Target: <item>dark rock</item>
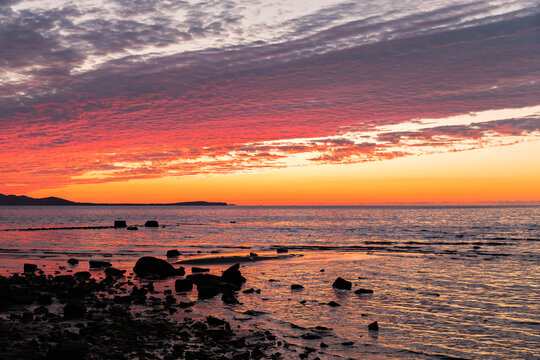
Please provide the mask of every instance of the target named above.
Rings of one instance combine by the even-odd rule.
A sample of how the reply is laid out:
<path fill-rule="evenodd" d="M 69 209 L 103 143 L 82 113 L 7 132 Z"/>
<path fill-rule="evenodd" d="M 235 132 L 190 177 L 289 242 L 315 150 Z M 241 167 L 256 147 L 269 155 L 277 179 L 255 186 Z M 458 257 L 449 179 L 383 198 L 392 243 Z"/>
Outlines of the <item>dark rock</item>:
<path fill-rule="evenodd" d="M 192 273 L 197 273 L 208 272 L 211 270 L 208 268 L 192 267 Z"/>
<path fill-rule="evenodd" d="M 38 266 L 35 264 L 25 263 L 23 266 L 24 271 L 25 273 L 29 273 L 36 272 L 38 270 Z"/>
<path fill-rule="evenodd" d="M 372 294 L 373 292 L 374 291 L 370 289 L 366 289 L 360 288 L 358 289 L 353 293 L 358 294 Z"/>
<path fill-rule="evenodd" d="M 232 292 L 224 292 L 222 296 L 222 300 L 225 304 L 232 305 L 240 304 L 240 303 Z"/>
<path fill-rule="evenodd" d="M 44 315 L 48 313 L 49 312 L 47 308 L 42 305 L 40 306 L 35 308 L 34 310 L 34 314 L 37 315 Z"/>
<path fill-rule="evenodd" d="M 168 250 L 166 254 L 167 257 L 176 257 L 180 256 L 180 252 L 178 250 L 174 249 L 172 250 Z"/>
<path fill-rule="evenodd" d="M 347 290 L 351 290 L 352 286 L 352 283 L 340 277 L 338 277 L 334 282 L 332 286 L 335 288 Z"/>
<path fill-rule="evenodd" d="M 136 226 L 129 226 L 128 225 L 127 230 L 133 231 L 137 231 L 138 229 L 138 227 Z"/>
<path fill-rule="evenodd" d="M 297 284 L 292 284 L 291 286 L 291 290 L 300 290 L 305 288 L 301 285 Z"/>
<path fill-rule="evenodd" d="M 107 276 L 116 278 L 123 277 L 126 271 L 125 270 L 121 270 L 113 267 L 110 267 L 106 269 L 105 270 L 106 277 Z"/>
<path fill-rule="evenodd" d="M 67 262 L 69 263 L 67 264 L 73 265 L 77 265 L 79 262 L 79 260 L 74 258 L 70 258 Z"/>
<path fill-rule="evenodd" d="M 54 347 L 49 349 L 47 353 L 47 360 L 66 360 L 83 359 L 87 354 L 89 350 L 89 344 L 83 341 L 73 340 L 68 340 L 58 344 Z"/>
<path fill-rule="evenodd" d="M 180 308 L 187 308 L 191 307 L 197 303 L 194 302 L 180 302 L 179 305 Z"/>
<path fill-rule="evenodd" d="M 47 294 L 42 294 L 38 296 L 36 301 L 38 305 L 48 305 L 52 303 L 52 299 L 51 295 Z"/>
<path fill-rule="evenodd" d="M 206 319 L 207 322 L 209 326 L 215 327 L 218 326 L 222 326 L 230 330 L 230 324 L 226 321 L 213 316 L 208 316 Z"/>
<path fill-rule="evenodd" d="M 221 278 L 225 282 L 237 285 L 239 288 L 246 280 L 241 274 L 240 269 L 239 271 L 240 264 L 238 263 L 234 265 L 233 265 L 227 269 L 222 273 Z"/>
<path fill-rule="evenodd" d="M 65 319 L 66 318 L 70 319 L 77 318 L 81 318 L 85 316 L 87 310 L 85 305 L 79 302 L 74 301 L 70 301 L 65 305 L 63 311 Z"/>
<path fill-rule="evenodd" d="M 34 318 L 34 314 L 32 312 L 26 311 L 22 313 L 21 322 L 26 323 L 27 323 L 31 322 Z"/>
<path fill-rule="evenodd" d="M 377 331 L 379 330 L 379 326 L 377 321 L 374 322 L 368 325 L 368 329 L 373 331 Z"/>
<path fill-rule="evenodd" d="M 159 227 L 159 225 L 158 221 L 154 220 L 150 220 L 145 222 L 145 227 L 157 227 L 155 228 Z"/>
<path fill-rule="evenodd" d="M 313 333 L 305 333 L 300 336 L 304 339 L 309 340 L 321 339 L 321 336 L 317 334 Z"/>
<path fill-rule="evenodd" d="M 322 348 L 326 348 L 329 346 L 323 342 L 321 342 L 320 347 Z"/>
<path fill-rule="evenodd" d="M 333 307 L 337 307 L 341 306 L 340 304 L 334 301 L 330 301 L 327 305 Z"/>
<path fill-rule="evenodd" d="M 187 279 L 177 279 L 175 282 L 175 291 L 178 292 L 187 292 L 192 291 L 193 287 L 193 283 L 191 280 Z"/>
<path fill-rule="evenodd" d="M 253 252 L 250 252 L 249 256 L 252 257 L 258 257 L 258 254 Z"/>
<path fill-rule="evenodd" d="M 100 268 L 111 267 L 112 265 L 111 263 L 106 261 L 102 261 L 90 260 L 89 262 L 90 268 Z"/>
<path fill-rule="evenodd" d="M 255 289 L 253 288 L 249 288 L 251 289 L 244 290 L 243 293 L 247 294 L 254 293 L 255 291 Z"/>
<path fill-rule="evenodd" d="M 288 253 L 289 250 L 287 248 L 281 247 L 282 248 L 277 248 L 276 251 L 278 254 L 281 253 Z"/>
<path fill-rule="evenodd" d="M 141 258 L 137 261 L 133 270 L 138 276 L 142 277 L 155 276 L 159 278 L 164 278 L 175 275 L 175 270 L 173 266 L 164 260 L 153 257 L 147 257 L 149 256 Z"/>
<path fill-rule="evenodd" d="M 126 228 L 127 226 L 127 225 L 126 221 L 122 220 L 118 220 L 114 221 L 114 228 Z"/>
<path fill-rule="evenodd" d="M 354 342 L 352 341 L 348 341 L 346 342 L 342 342 L 341 345 L 344 346 L 353 346 L 354 344 Z"/>
<path fill-rule="evenodd" d="M 325 269 L 320 269 L 320 272 L 325 272 Z"/>
<path fill-rule="evenodd" d="M 79 271 L 81 272 L 76 272 L 73 276 L 78 280 L 87 280 L 91 278 L 91 273 L 87 271 Z"/>
<path fill-rule="evenodd" d="M 129 316 L 129 315 L 128 311 L 124 308 L 120 306 L 112 306 L 109 310 L 110 315 L 114 317 L 123 317 L 125 318 Z"/>
<path fill-rule="evenodd" d="M 183 267 L 178 267 L 180 268 L 175 269 L 175 275 L 178 276 L 184 276 L 185 274 L 185 268 Z"/>

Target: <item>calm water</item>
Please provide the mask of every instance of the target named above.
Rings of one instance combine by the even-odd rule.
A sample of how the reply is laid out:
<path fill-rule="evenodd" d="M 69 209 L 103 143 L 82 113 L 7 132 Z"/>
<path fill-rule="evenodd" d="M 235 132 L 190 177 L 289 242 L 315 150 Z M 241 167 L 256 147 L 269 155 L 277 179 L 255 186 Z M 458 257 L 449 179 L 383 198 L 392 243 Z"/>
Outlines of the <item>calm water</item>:
<path fill-rule="evenodd" d="M 195 313 L 210 313 L 237 320 L 249 327 L 277 331 L 283 341 L 291 344 L 285 355 L 295 359 L 305 346 L 318 348 L 321 341 L 329 345 L 320 358 L 384 359 L 395 358 L 540 359 L 540 208 L 369 208 L 347 207 L 207 207 L 197 208 L 145 207 L 0 207 L 0 231 L 0 247 L 0 273 L 21 271 L 23 262 L 33 262 L 51 273 L 70 256 L 83 260 L 76 270 L 87 270 L 87 259 L 107 259 L 117 267 L 130 270 L 138 257 L 148 254 L 163 257 L 167 249 L 180 249 L 184 258 L 209 255 L 213 251 L 225 253 L 274 252 L 273 245 L 285 245 L 301 256 L 285 260 L 260 262 L 245 265 L 242 270 L 248 280 L 245 286 L 262 289 L 261 294 L 239 294 L 240 306 L 222 307 L 220 298 L 199 302 L 195 307 Z M 20 231 L 15 229 L 75 226 L 110 226 L 115 219 L 124 219 L 131 225 L 140 225 L 150 219 L 157 219 L 164 227 L 134 231 L 119 229 Z M 360 287 L 374 289 L 374 295 L 356 295 L 352 292 L 332 290 L 331 284 L 338 275 L 353 282 L 353 289 Z M 299 337 L 308 330 L 297 329 L 292 324 L 307 328 L 319 325 L 331 328 L 321 340 L 306 340 Z M 367 331 L 367 325 L 376 319 L 381 327 L 378 333 Z M 258 310 L 266 313 L 256 317 L 248 317 L 241 313 L 247 310 Z M 289 286 L 294 283 L 305 285 L 305 290 L 292 292 Z M 324 305 L 331 300 L 341 303 L 341 307 L 334 308 Z M 215 274 L 227 265 L 209 266 Z M 172 284 L 164 280 L 160 285 L 165 288 Z M 355 342 L 352 346 L 342 346 L 345 341 Z"/>

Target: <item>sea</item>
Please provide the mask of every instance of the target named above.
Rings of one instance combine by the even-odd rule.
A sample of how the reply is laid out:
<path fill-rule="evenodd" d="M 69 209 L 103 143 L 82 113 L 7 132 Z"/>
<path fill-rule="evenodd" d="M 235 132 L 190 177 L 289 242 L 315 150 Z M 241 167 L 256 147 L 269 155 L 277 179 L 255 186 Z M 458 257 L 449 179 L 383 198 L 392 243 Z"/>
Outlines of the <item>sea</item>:
<path fill-rule="evenodd" d="M 243 263 L 241 270 L 247 281 L 243 288 L 261 289 L 260 293 L 238 294 L 239 305 L 224 305 L 220 298 L 201 300 L 193 307 L 193 316 L 211 314 L 235 321 L 251 331 L 272 331 L 284 345 L 284 358 L 296 358 L 307 347 L 315 348 L 320 359 L 540 359 L 540 206 L 464 207 L 261 207 L 232 206 L 210 207 L 130 206 L 0 207 L 0 275 L 21 273 L 24 263 L 35 263 L 48 274 L 68 273 L 88 269 L 88 260 L 105 260 L 130 273 L 136 260 L 143 256 L 154 256 L 166 259 L 167 250 L 178 249 L 182 255 L 170 262 L 188 259 L 256 253 L 260 256 L 275 255 L 278 247 L 287 247 L 289 256 L 280 259 Z M 338 276 L 353 282 L 352 291 L 335 289 L 331 285 Z M 137 231 L 110 228 L 116 219 L 138 227 Z M 212 273 L 219 274 L 230 264 L 206 264 Z M 174 288 L 172 280 L 157 281 L 159 289 Z M 198 299 L 194 291 L 177 297 L 182 301 Z M 158 220 L 159 228 L 143 227 L 146 220 Z M 374 294 L 354 294 L 358 288 L 372 289 Z M 79 265 L 71 267 L 65 262 L 70 258 L 80 259 Z M 379 331 L 369 330 L 367 326 L 376 320 L 379 326 Z M 291 290 L 291 284 L 301 284 L 305 289 Z M 331 300 L 342 306 L 332 307 L 327 305 Z M 101 276 L 100 270 L 91 270 L 95 277 Z M 317 336 L 305 337 L 307 331 Z M 321 341 L 329 346 L 321 349 Z"/>

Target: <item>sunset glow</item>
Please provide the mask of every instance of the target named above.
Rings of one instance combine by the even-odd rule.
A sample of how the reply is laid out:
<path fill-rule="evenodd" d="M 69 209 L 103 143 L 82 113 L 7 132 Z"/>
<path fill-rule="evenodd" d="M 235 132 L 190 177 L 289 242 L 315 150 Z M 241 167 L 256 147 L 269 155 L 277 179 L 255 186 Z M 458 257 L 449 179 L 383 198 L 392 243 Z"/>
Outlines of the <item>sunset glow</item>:
<path fill-rule="evenodd" d="M 247 1 L 206 3 L 148 2 L 126 6 L 123 1 L 57 2 L 14 1 L 0 2 L 0 147 L 0 193 L 38 197 L 55 196 L 83 202 L 165 202 L 207 200 L 249 205 L 354 204 L 495 204 L 540 202 L 540 45 L 540 9 L 535 1 L 452 2 L 425 2 L 420 6 L 405 2 L 346 3 L 337 1 L 277 2 L 264 6 Z"/>

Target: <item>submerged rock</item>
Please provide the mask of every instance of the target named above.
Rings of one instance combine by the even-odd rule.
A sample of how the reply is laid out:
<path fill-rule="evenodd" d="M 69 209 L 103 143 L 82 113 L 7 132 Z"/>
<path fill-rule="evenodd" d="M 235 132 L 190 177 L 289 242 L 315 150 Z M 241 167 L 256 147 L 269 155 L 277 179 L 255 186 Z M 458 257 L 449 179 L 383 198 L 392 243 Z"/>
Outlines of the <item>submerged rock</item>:
<path fill-rule="evenodd" d="M 332 287 L 340 289 L 349 290 L 353 289 L 352 288 L 352 283 L 340 277 L 338 277 L 334 282 L 332 285 Z"/>
<path fill-rule="evenodd" d="M 158 221 L 154 220 L 150 220 L 145 222 L 145 227 L 157 227 L 155 228 L 159 227 L 159 225 Z"/>
<path fill-rule="evenodd" d="M 168 250 L 166 254 L 167 257 L 176 257 L 180 256 L 180 252 L 176 249 L 172 249 L 174 250 Z"/>
<path fill-rule="evenodd" d="M 153 257 L 146 256 L 139 259 L 136 263 L 133 269 L 136 274 L 141 277 L 148 277 L 155 276 L 159 278 L 164 278 L 176 275 L 176 271 L 173 266 L 164 260 Z"/>
<path fill-rule="evenodd" d="M 89 262 L 90 268 L 100 268 L 111 267 L 112 265 L 111 263 L 106 261 L 102 261 L 90 260 Z"/>

